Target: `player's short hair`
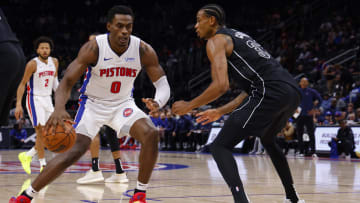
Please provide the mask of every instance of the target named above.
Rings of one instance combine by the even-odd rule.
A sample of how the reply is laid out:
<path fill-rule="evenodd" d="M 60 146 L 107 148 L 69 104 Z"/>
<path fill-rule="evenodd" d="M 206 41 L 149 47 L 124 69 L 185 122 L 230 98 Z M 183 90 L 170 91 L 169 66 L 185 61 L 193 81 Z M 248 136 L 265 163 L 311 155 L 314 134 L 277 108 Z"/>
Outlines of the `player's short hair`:
<path fill-rule="evenodd" d="M 222 7 L 216 4 L 208 4 L 204 6 L 199 10 L 204 10 L 205 13 L 208 17 L 213 16 L 215 17 L 217 21 L 220 26 L 224 26 L 225 24 L 225 12 Z"/>
<path fill-rule="evenodd" d="M 34 49 L 37 50 L 41 42 L 42 43 L 48 43 L 50 45 L 50 49 L 53 50 L 54 46 L 54 44 L 51 38 L 45 36 L 41 36 L 37 38 L 34 42 Z"/>
<path fill-rule="evenodd" d="M 113 6 L 108 12 L 107 17 L 107 22 L 111 23 L 113 19 L 116 14 L 131 15 L 134 20 L 134 15 L 133 11 L 130 7 L 121 5 L 115 5 L 117 6 Z"/>

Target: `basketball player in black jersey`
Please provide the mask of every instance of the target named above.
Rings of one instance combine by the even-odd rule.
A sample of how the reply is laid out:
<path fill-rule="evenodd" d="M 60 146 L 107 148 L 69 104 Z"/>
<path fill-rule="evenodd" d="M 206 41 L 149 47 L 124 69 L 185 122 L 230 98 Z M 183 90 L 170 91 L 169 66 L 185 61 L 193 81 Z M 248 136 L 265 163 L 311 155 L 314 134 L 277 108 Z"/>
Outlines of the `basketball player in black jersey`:
<path fill-rule="evenodd" d="M 17 88 L 22 78 L 24 72 L 25 66 L 25 57 L 19 41 L 16 37 L 9 25 L 5 16 L 1 8 L 0 9 L 0 96 L 0 125 L 7 125 L 8 121 L 9 112 L 11 105 L 11 103 L 15 97 Z"/>
<path fill-rule="evenodd" d="M 300 200 L 295 190 L 290 170 L 285 156 L 275 142 L 275 138 L 295 111 L 299 104 L 301 96 L 297 88 L 297 84 L 286 70 L 267 52 L 254 40 L 244 33 L 225 27 L 225 13 L 219 5 L 210 4 L 203 7 L 197 12 L 197 21 L 195 28 L 199 37 L 207 40 L 206 49 L 211 66 L 212 83 L 202 94 L 190 101 L 178 101 L 173 104 L 172 109 L 175 114 L 183 115 L 193 109 L 206 104 L 218 98 L 229 89 L 229 76 L 233 77 L 234 81 L 238 82 L 243 91 L 238 97 L 221 107 L 203 112 L 199 114 L 198 122 L 208 123 L 216 120 L 223 114 L 232 112 L 219 134 L 210 147 L 211 151 L 221 173 L 231 190 L 236 203 L 245 203 L 249 202 L 240 178 L 235 160 L 232 154 L 232 149 L 245 138 L 251 136 L 259 136 L 275 167 L 285 188 L 286 196 L 285 202 L 294 203 L 305 202 Z"/>

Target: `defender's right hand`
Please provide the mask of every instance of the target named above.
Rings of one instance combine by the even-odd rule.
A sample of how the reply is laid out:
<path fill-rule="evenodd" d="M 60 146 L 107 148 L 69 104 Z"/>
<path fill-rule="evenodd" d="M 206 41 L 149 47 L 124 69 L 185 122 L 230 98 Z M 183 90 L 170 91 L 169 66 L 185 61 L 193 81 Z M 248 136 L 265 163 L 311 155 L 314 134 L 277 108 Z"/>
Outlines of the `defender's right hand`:
<path fill-rule="evenodd" d="M 196 114 L 197 119 L 196 120 L 197 123 L 202 123 L 200 124 L 205 125 L 207 124 L 215 121 L 219 119 L 222 115 L 219 111 L 220 110 L 214 109 L 208 109 L 208 110 Z"/>
<path fill-rule="evenodd" d="M 18 120 L 23 117 L 23 108 L 20 106 L 16 106 L 15 112 L 15 116 L 16 120 Z"/>
<path fill-rule="evenodd" d="M 74 123 L 71 118 L 67 111 L 65 109 L 57 110 L 55 109 L 53 113 L 51 115 L 46 123 L 45 128 L 45 132 L 48 132 L 49 129 L 52 129 L 52 133 L 55 134 L 55 131 L 56 127 L 58 124 L 62 126 L 66 133 L 70 133 L 67 131 L 71 130 L 65 127 L 64 121 L 65 121 L 69 122 Z"/>

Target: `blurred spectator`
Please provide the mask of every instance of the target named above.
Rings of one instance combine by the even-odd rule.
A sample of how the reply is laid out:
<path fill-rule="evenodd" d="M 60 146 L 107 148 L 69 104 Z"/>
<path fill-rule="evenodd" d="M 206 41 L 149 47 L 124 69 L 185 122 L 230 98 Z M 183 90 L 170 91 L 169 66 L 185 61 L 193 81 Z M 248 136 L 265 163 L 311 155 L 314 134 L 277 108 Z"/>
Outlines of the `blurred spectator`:
<path fill-rule="evenodd" d="M 344 99 L 341 98 L 341 94 L 340 93 L 336 93 L 336 109 L 342 111 L 346 111 L 346 104 L 344 100 Z"/>
<path fill-rule="evenodd" d="M 168 121 L 166 115 L 164 111 L 161 111 L 160 114 L 158 121 L 158 126 L 160 137 L 160 141 L 161 149 L 165 149 L 166 148 L 165 145 L 165 129 L 166 129 L 168 125 Z"/>
<path fill-rule="evenodd" d="M 175 140 L 175 135 L 173 138 L 173 134 L 176 126 L 176 121 L 170 109 L 166 114 L 167 120 L 167 127 L 165 129 L 164 139 L 165 145 L 166 150 L 171 150 L 171 146 L 172 140 Z M 174 145 L 173 148 L 174 150 L 176 147 L 176 145 Z"/>
<path fill-rule="evenodd" d="M 355 84 L 355 88 L 353 88 L 350 92 L 350 94 L 346 96 L 344 100 L 346 101 L 344 102 L 350 103 L 354 103 L 358 101 L 360 97 L 360 81 L 357 81 Z M 355 106 L 358 107 L 360 106 Z"/>
<path fill-rule="evenodd" d="M 277 137 L 279 146 L 283 149 L 285 155 L 287 155 L 290 147 L 294 148 L 296 153 L 296 143 L 294 142 L 295 136 L 295 129 L 293 124 L 292 123 L 292 119 L 289 119 L 286 124 L 286 125 L 278 135 Z"/>
<path fill-rule="evenodd" d="M 333 92 L 333 86 L 334 80 L 336 76 L 336 69 L 331 65 L 326 65 L 323 71 L 323 74 L 326 80 L 326 83 L 327 89 L 329 92 Z"/>
<path fill-rule="evenodd" d="M 323 123 L 325 125 L 332 125 L 334 124 L 334 120 L 333 115 L 331 112 L 332 111 L 326 111 L 325 113 L 325 117 Z"/>
<path fill-rule="evenodd" d="M 316 156 L 315 151 L 316 153 L 315 144 L 315 139 L 314 132 L 315 128 L 314 123 L 314 114 L 316 109 L 315 109 L 321 102 L 322 104 L 322 99 L 320 95 L 317 91 L 313 89 L 308 87 L 309 83 L 307 78 L 303 77 L 300 81 L 300 85 L 301 89 L 300 89 L 302 96 L 302 100 L 300 104 L 301 110 L 300 116 L 297 119 L 297 135 L 299 143 L 299 155 L 302 156 L 304 155 L 304 151 L 308 156 L 308 149 L 304 148 L 303 136 L 304 132 L 304 126 L 306 126 L 307 132 L 309 136 L 310 140 L 310 147 L 311 149 L 310 154 Z"/>
<path fill-rule="evenodd" d="M 155 126 L 155 127 L 159 128 L 160 122 L 159 123 L 160 118 L 159 115 L 160 117 L 160 112 L 158 111 L 154 112 L 153 111 L 150 115 L 149 113 L 150 117 L 150 118 Z"/>
<path fill-rule="evenodd" d="M 351 155 L 353 151 L 355 148 L 355 144 L 353 132 L 349 126 L 347 124 L 345 120 L 340 120 L 339 122 L 340 126 L 339 130 L 338 130 L 336 138 L 332 138 L 332 140 L 336 142 L 337 146 L 338 153 L 340 156 L 349 160 L 351 159 Z M 331 147 L 331 142 L 329 142 L 329 146 Z"/>
<path fill-rule="evenodd" d="M 331 102 L 331 96 L 330 94 L 326 92 L 326 93 L 323 94 L 323 99 L 320 106 L 322 112 L 326 112 L 326 111 L 330 110 Z"/>
<path fill-rule="evenodd" d="M 336 106 L 337 102 L 337 99 L 335 98 L 331 98 L 330 101 L 330 108 L 327 110 L 330 111 L 332 114 L 333 116 L 337 110 Z"/>
<path fill-rule="evenodd" d="M 197 147 L 200 143 L 202 132 L 202 124 L 196 122 L 196 115 L 198 112 L 198 110 L 192 110 L 191 113 L 192 124 L 192 128 L 189 134 L 188 133 L 187 151 L 195 151 Z"/>
<path fill-rule="evenodd" d="M 346 116 L 346 117 L 350 114 L 355 113 L 354 110 L 354 104 L 352 103 L 348 103 L 347 107 Z"/>
<path fill-rule="evenodd" d="M 356 125 L 357 121 L 356 123 L 356 118 L 355 113 L 351 113 L 347 115 L 346 119 L 349 126 Z"/>
<path fill-rule="evenodd" d="M 346 96 L 349 93 L 351 85 L 353 84 L 353 79 L 352 75 L 348 69 L 341 65 L 337 65 L 340 71 L 340 84 L 342 87 L 342 96 Z"/>
<path fill-rule="evenodd" d="M 20 124 L 21 122 L 21 126 L 24 128 L 32 128 L 32 125 L 29 119 L 22 117 L 19 121 Z"/>
<path fill-rule="evenodd" d="M 26 130 L 22 128 L 22 124 L 21 123 L 17 123 L 16 125 L 15 123 L 12 130 L 11 128 L 10 135 L 12 143 L 12 147 L 16 149 L 18 149 L 22 147 L 25 143 L 26 142 L 24 142 L 27 137 L 27 132 Z"/>
<path fill-rule="evenodd" d="M 346 115 L 346 113 L 341 111 L 336 111 L 334 115 L 335 121 L 334 125 L 335 124 L 339 124 L 341 120 L 344 120 Z"/>
<path fill-rule="evenodd" d="M 356 122 L 360 122 L 360 108 L 357 108 L 356 111 L 355 116 L 355 120 Z"/>
<path fill-rule="evenodd" d="M 184 142 L 186 142 L 186 141 L 188 134 L 192 128 L 192 124 L 191 117 L 187 115 L 183 115 L 179 117 L 176 122 L 176 126 L 174 132 L 176 139 L 177 143 L 178 141 L 179 147 L 175 149 L 177 150 L 181 150 L 180 151 L 184 150 Z M 176 143 L 172 143 L 172 146 L 176 145 L 174 144 Z"/>

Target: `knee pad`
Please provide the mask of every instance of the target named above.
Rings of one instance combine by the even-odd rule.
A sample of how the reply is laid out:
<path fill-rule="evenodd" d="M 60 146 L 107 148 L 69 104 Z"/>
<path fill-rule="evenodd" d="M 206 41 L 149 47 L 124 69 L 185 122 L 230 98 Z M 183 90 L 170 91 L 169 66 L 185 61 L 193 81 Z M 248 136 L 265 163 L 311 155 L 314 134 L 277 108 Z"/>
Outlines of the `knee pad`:
<path fill-rule="evenodd" d="M 108 142 L 110 146 L 111 152 L 118 151 L 120 150 L 119 142 L 117 138 L 117 134 L 116 131 L 111 128 L 107 126 L 106 126 L 105 130 L 105 134 Z"/>

